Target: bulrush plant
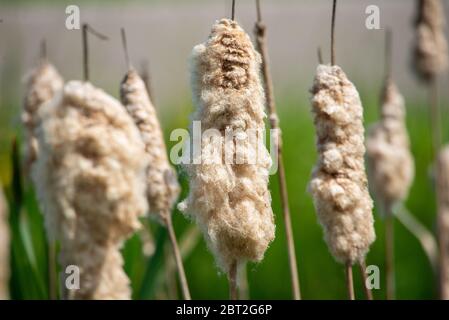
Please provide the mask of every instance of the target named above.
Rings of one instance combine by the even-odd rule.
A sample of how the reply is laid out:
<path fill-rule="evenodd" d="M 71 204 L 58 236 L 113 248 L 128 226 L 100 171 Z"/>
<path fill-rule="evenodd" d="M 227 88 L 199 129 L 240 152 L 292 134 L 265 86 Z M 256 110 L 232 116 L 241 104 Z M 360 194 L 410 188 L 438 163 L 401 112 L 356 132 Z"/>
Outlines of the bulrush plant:
<path fill-rule="evenodd" d="M 22 116 L 22 122 L 26 131 L 25 144 L 26 148 L 25 165 L 25 171 L 28 173 L 32 163 L 36 160 L 38 152 L 38 144 L 34 134 L 34 130 L 37 125 L 37 111 L 41 106 L 52 99 L 58 91 L 62 89 L 64 82 L 61 76 L 53 65 L 48 61 L 46 53 L 46 44 L 44 40 L 42 44 L 40 61 L 37 67 L 29 72 L 26 76 L 26 88 Z"/>
<path fill-rule="evenodd" d="M 350 299 L 355 299 L 352 275 L 352 265 L 356 263 L 362 264 L 371 244 L 375 239 L 372 211 L 373 204 L 368 191 L 364 160 L 365 149 L 364 144 L 363 110 L 359 95 L 355 87 L 349 80 L 341 68 L 335 64 L 334 26 L 335 20 L 336 1 L 334 0 L 332 19 L 332 26 L 331 65 L 318 65 L 312 89 L 312 110 L 317 137 L 316 141 L 319 158 L 312 174 L 312 178 L 309 184 L 309 191 L 313 198 L 316 211 L 320 222 L 324 229 L 325 239 L 332 254 L 337 261 L 345 265 L 346 269 L 348 295 Z"/>
<path fill-rule="evenodd" d="M 417 16 L 415 21 L 416 33 L 413 55 L 414 60 L 413 67 L 419 79 L 423 81 L 428 88 L 429 94 L 429 108 L 431 124 L 432 142 L 432 147 L 433 155 L 436 163 L 436 158 L 439 153 L 442 142 L 441 115 L 439 103 L 438 82 L 439 76 L 448 70 L 449 65 L 448 44 L 444 33 L 444 29 L 446 24 L 443 5 L 440 0 L 419 0 L 417 3 Z M 449 299 L 449 294 L 444 293 L 442 284 L 449 275 L 449 270 L 445 267 L 445 263 L 449 258 L 449 254 L 444 248 L 444 244 L 448 236 L 442 232 L 443 226 L 438 226 L 439 257 L 440 297 L 443 299 Z M 438 185 L 445 183 L 440 181 L 441 175 L 439 172 L 439 166 L 435 163 L 434 170 L 435 184 Z M 444 211 L 437 207 L 437 218 L 439 225 L 444 219 L 438 215 Z M 437 195 L 437 206 L 440 204 Z"/>
<path fill-rule="evenodd" d="M 149 97 L 145 83 L 134 68 L 130 65 L 129 60 L 124 29 L 122 29 L 122 36 L 128 68 L 128 70 L 120 86 L 120 95 L 122 103 L 138 128 L 145 147 L 145 153 L 149 164 L 146 173 L 147 196 L 150 216 L 154 218 L 167 227 L 172 244 L 173 250 L 183 292 L 184 299 L 190 299 L 190 294 L 180 252 L 178 247 L 171 216 L 173 207 L 179 195 L 180 189 L 175 169 L 170 164 L 167 156 L 167 152 L 160 124 L 154 107 Z"/>
<path fill-rule="evenodd" d="M 193 164 L 185 165 L 190 181 L 190 192 L 187 199 L 178 205 L 179 209 L 195 220 L 199 225 L 220 269 L 228 275 L 231 299 L 237 299 L 237 266 L 247 261 L 261 262 L 268 246 L 275 236 L 275 228 L 268 182 L 271 159 L 267 149 L 260 141 L 256 142 L 252 139 L 243 139 L 245 143 L 225 140 L 224 136 L 230 131 L 245 136 L 248 131 L 264 131 L 264 92 L 259 74 L 261 60 L 260 56 L 255 50 L 248 35 L 233 19 L 221 19 L 214 24 L 210 35 L 207 41 L 194 47 L 192 57 L 192 68 L 191 79 L 194 103 L 197 109 L 192 117 L 192 121 L 200 121 L 203 130 L 215 130 L 220 134 L 212 140 L 204 131 L 201 140 L 201 153 L 193 155 Z M 240 158 L 238 144 L 244 144 L 246 161 L 240 162 L 235 160 Z M 210 150 L 226 150 L 218 156 L 211 155 Z M 255 159 L 255 163 L 249 163 L 248 159 Z"/>
<path fill-rule="evenodd" d="M 87 72 L 85 72 L 85 81 L 69 81 L 51 102 L 43 106 L 39 112 L 40 124 L 36 131 L 41 151 L 33 169 L 33 176 L 41 206 L 45 215 L 45 223 L 50 236 L 59 240 L 61 244 L 61 253 L 60 260 L 64 276 L 69 265 L 79 269 L 79 285 L 66 278 L 61 281 L 65 288 L 64 298 L 73 299 L 130 299 L 131 291 L 128 278 L 123 269 L 123 261 L 120 251 L 123 242 L 141 226 L 139 219 L 148 209 L 145 193 L 145 173 L 148 163 L 140 134 L 133 121 L 124 108 L 117 100 L 88 82 Z M 83 25 L 83 38 L 85 42 L 90 27 Z"/>
<path fill-rule="evenodd" d="M 370 128 L 366 142 L 369 179 L 371 189 L 380 208 L 381 213 L 385 220 L 386 284 L 387 299 L 394 299 L 395 295 L 394 254 L 394 218 L 393 211 L 394 207 L 403 202 L 406 198 L 414 177 L 414 161 L 410 149 L 410 143 L 405 121 L 406 113 L 404 99 L 392 79 L 391 72 L 391 34 L 388 30 L 386 44 L 386 76 L 382 96 L 381 111 L 381 120 Z"/>
<path fill-rule="evenodd" d="M 4 300 L 9 298 L 9 278 L 10 270 L 9 266 L 10 262 L 9 257 L 10 250 L 8 214 L 8 209 L 6 201 L 1 184 L 0 185 L 0 300 Z"/>
<path fill-rule="evenodd" d="M 438 179 L 437 190 L 439 225 L 439 232 L 443 235 L 442 242 L 440 242 L 440 250 L 447 252 L 449 251 L 449 145 L 447 145 L 441 149 L 437 161 L 437 165 L 439 168 L 440 179 Z M 440 262 L 441 271 L 440 276 L 440 291 L 442 299 L 449 299 L 449 260 L 447 255 L 443 256 L 444 260 Z"/>

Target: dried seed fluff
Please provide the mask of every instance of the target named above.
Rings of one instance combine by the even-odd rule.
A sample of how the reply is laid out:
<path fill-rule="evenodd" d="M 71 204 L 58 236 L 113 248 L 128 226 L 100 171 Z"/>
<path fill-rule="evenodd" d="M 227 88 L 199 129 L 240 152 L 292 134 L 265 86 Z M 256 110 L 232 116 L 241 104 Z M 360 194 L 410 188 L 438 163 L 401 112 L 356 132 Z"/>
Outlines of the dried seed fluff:
<path fill-rule="evenodd" d="M 341 68 L 337 66 L 319 65 L 316 74 L 312 90 L 312 109 L 316 130 L 319 159 L 313 171 L 309 187 L 309 191 L 313 197 L 315 207 L 319 220 L 323 227 L 327 244 L 336 260 L 342 263 L 354 263 L 362 261 L 375 237 L 372 212 L 372 201 L 368 192 L 364 161 L 364 155 L 365 151 L 364 142 L 363 111 L 358 92 L 354 86 L 347 78 Z"/>
<path fill-rule="evenodd" d="M 37 112 L 40 106 L 51 100 L 55 95 L 59 91 L 63 88 L 64 83 L 62 78 L 54 66 L 46 61 L 42 61 L 37 68 L 33 69 L 26 77 L 26 89 L 22 117 L 22 122 L 26 130 L 25 143 L 25 160 L 27 171 L 36 159 L 38 152 L 38 144 L 34 134 L 34 130 L 38 124 Z"/>
<path fill-rule="evenodd" d="M 393 81 L 388 79 L 384 88 L 381 111 L 381 120 L 370 128 L 366 143 L 367 153 L 367 161 L 370 187 L 374 195 L 381 206 L 384 214 L 391 214 L 392 206 L 406 198 L 414 177 L 414 161 L 410 151 L 410 143 L 405 121 L 405 109 L 404 100 Z"/>
<path fill-rule="evenodd" d="M 0 184 L 0 300 L 4 300 L 9 298 L 9 276 L 10 272 L 9 263 L 9 253 L 10 249 L 9 244 L 9 231 L 8 214 L 8 210 L 6 200 L 3 194 L 2 186 Z"/>
<path fill-rule="evenodd" d="M 419 77 L 425 80 L 431 80 L 448 69 L 448 44 L 444 34 L 445 24 L 444 9 L 440 0 L 418 0 L 418 12 L 416 20 L 416 38 L 414 52 L 414 68 Z"/>
<path fill-rule="evenodd" d="M 438 211 L 438 228 L 440 229 L 441 239 L 440 247 L 442 246 L 441 250 L 445 250 L 445 252 L 449 252 L 449 145 L 445 145 L 440 152 L 438 156 L 438 167 L 439 176 L 437 177 Z M 446 261 L 441 261 L 440 265 L 442 269 L 440 273 L 440 284 L 441 298 L 445 300 L 449 300 L 449 262 L 448 255 L 445 255 Z"/>
<path fill-rule="evenodd" d="M 147 194 L 151 215 L 159 218 L 160 221 L 165 222 L 167 217 L 171 212 L 174 204 L 179 196 L 180 189 L 177 179 L 176 172 L 169 162 L 162 132 L 157 116 L 156 111 L 150 99 L 143 81 L 135 70 L 129 70 L 122 82 L 120 90 L 121 100 L 126 109 L 133 119 L 140 132 L 142 138 L 145 145 L 145 150 L 149 163 L 146 174 Z"/>
<path fill-rule="evenodd" d="M 180 209 L 192 217 L 200 226 L 220 268 L 225 272 L 229 272 L 229 268 L 234 261 L 238 263 L 245 261 L 261 261 L 268 246 L 274 238 L 275 228 L 271 206 L 271 198 L 268 188 L 268 175 L 271 159 L 264 145 L 251 142 L 245 144 L 249 158 L 258 158 L 254 165 L 247 162 L 238 164 L 221 158 L 217 161 L 211 161 L 208 151 L 216 147 L 207 136 L 203 135 L 201 143 L 202 154 L 193 157 L 193 164 L 185 166 L 190 179 L 190 193 L 187 199 L 179 205 Z M 207 41 L 194 47 L 192 61 L 192 84 L 193 96 L 197 109 L 193 117 L 193 121 L 201 121 L 202 130 L 215 129 L 224 137 L 226 131 L 264 130 L 264 95 L 259 76 L 260 56 L 254 49 L 249 37 L 235 21 L 223 19 L 216 22 Z M 219 139 L 218 145 L 223 151 L 225 139 Z"/>
<path fill-rule="evenodd" d="M 61 266 L 74 265 L 80 267 L 80 289 L 69 291 L 69 298 L 80 299 L 130 299 L 129 279 L 123 270 L 123 260 L 119 250 L 124 240 L 140 227 L 139 217 L 146 213 L 147 208 L 144 175 L 147 164 L 142 141 L 139 133 L 132 120 L 119 102 L 101 90 L 88 83 L 76 81 L 70 81 L 64 86 L 63 91 L 41 109 L 39 113 L 42 123 L 36 131 L 42 151 L 33 167 L 33 176 L 41 205 L 45 214 L 47 231 L 61 241 Z"/>

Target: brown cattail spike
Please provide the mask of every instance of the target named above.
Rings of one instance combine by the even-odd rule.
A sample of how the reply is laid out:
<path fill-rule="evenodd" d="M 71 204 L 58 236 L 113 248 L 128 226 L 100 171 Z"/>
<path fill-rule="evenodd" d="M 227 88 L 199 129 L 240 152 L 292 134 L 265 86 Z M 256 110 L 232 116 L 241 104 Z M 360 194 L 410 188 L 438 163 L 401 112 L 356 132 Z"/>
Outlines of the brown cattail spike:
<path fill-rule="evenodd" d="M 89 82 L 71 81 L 64 86 L 62 93 L 50 102 L 42 107 L 38 137 L 42 150 L 33 169 L 33 178 L 42 210 L 45 215 L 46 228 L 50 238 L 61 241 L 61 258 L 62 270 L 71 265 L 79 267 L 80 283 L 79 289 L 69 289 L 66 298 L 73 299 L 131 299 L 130 281 L 123 269 L 123 261 L 120 251 L 123 242 L 141 226 L 139 219 L 147 210 L 147 202 L 144 196 L 145 192 L 144 173 L 148 164 L 144 152 L 144 146 L 139 133 L 132 120 L 118 101 L 101 90 L 94 87 Z"/>
<path fill-rule="evenodd" d="M 214 24 L 207 42 L 194 47 L 192 61 L 192 88 L 194 100 L 197 108 L 192 120 L 201 122 L 201 128 L 217 134 L 216 139 L 206 135 L 201 139 L 201 154 L 194 154 L 193 164 L 185 166 L 189 177 L 190 192 L 188 198 L 178 205 L 179 209 L 191 217 L 199 224 L 220 268 L 229 275 L 232 265 L 236 261 L 238 265 L 248 260 L 257 262 L 262 260 L 269 243 L 274 239 L 275 228 L 267 183 L 271 159 L 262 141 L 257 142 L 244 136 L 264 130 L 264 97 L 262 84 L 259 76 L 260 56 L 255 50 L 248 35 L 236 22 L 228 19 L 222 19 Z M 225 137 L 218 138 L 229 133 L 233 134 L 233 142 L 236 135 L 242 132 L 244 151 L 240 153 L 232 148 L 235 143 L 227 143 Z M 221 157 L 210 150 L 223 150 L 225 157 Z M 237 163 L 236 158 L 244 157 L 244 161 Z M 255 155 L 249 159 L 250 154 Z"/>

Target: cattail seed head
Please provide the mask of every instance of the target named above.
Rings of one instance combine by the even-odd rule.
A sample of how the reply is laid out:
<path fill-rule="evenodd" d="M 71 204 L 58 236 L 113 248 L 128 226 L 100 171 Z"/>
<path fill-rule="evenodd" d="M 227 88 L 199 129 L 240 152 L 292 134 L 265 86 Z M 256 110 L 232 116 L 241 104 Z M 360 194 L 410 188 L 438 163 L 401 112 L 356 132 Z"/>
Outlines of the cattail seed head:
<path fill-rule="evenodd" d="M 0 186 L 0 300 L 4 300 L 9 298 L 9 272 L 10 274 L 9 265 L 9 253 L 10 249 L 9 244 L 9 234 L 8 213 L 7 204 L 3 192 L 1 185 Z"/>
<path fill-rule="evenodd" d="M 179 195 L 180 189 L 175 170 L 170 164 L 168 160 L 166 147 L 164 141 L 163 134 L 157 116 L 155 108 L 151 102 L 146 89 L 145 84 L 138 74 L 135 70 L 129 70 L 122 82 L 120 93 L 122 102 L 138 128 L 145 146 L 145 151 L 149 164 L 146 174 L 147 186 L 147 196 L 151 214 L 165 222 L 166 215 L 170 214 L 173 206 Z"/>
<path fill-rule="evenodd" d="M 28 168 L 36 159 L 38 151 L 38 146 L 36 138 L 34 136 L 34 130 L 38 124 L 37 112 L 40 107 L 41 106 L 52 99 L 58 91 L 62 89 L 64 83 L 62 78 L 54 66 L 46 61 L 43 61 L 26 76 L 26 91 L 22 115 L 22 122 L 26 130 L 26 137 L 25 141 L 26 149 L 26 167 Z"/>
<path fill-rule="evenodd" d="M 433 79 L 439 74 L 443 73 L 448 67 L 448 45 L 444 33 L 445 22 L 443 5 L 440 0 L 418 0 L 418 11 L 417 18 L 415 23 L 416 27 L 416 41 L 414 51 L 414 67 L 417 74 L 422 79 L 427 81 Z"/>
<path fill-rule="evenodd" d="M 312 195 L 319 220 L 324 229 L 325 239 L 335 259 L 343 264 L 362 262 L 375 236 L 373 225 L 372 202 L 368 192 L 364 161 L 364 142 L 363 111 L 359 95 L 355 87 L 347 78 L 341 68 L 337 66 L 319 65 L 316 74 L 312 91 L 312 109 L 317 137 L 318 162 L 313 171 L 309 187 L 309 191 Z"/>
<path fill-rule="evenodd" d="M 440 236 L 440 251 L 449 252 L 449 145 L 447 145 L 442 148 L 438 156 L 437 164 L 438 166 L 437 188 L 438 210 L 438 225 Z M 441 298 L 449 301 L 449 263 L 448 254 L 442 256 L 443 261 L 440 261 L 441 270 L 440 271 L 440 284 Z"/>
<path fill-rule="evenodd" d="M 250 157 L 260 150 L 255 164 L 236 164 L 224 162 L 207 164 L 209 159 L 205 158 L 206 151 L 212 148 L 210 139 L 203 137 L 201 143 L 202 157 L 201 164 L 186 165 L 186 170 L 190 178 L 190 195 L 178 207 L 193 218 L 200 226 L 220 268 L 225 272 L 229 272 L 231 264 L 246 261 L 260 261 L 269 244 L 274 238 L 275 228 L 271 206 L 271 197 L 267 187 L 269 170 L 271 159 L 264 145 L 250 142 L 246 144 Z M 208 39 L 204 44 L 197 45 L 193 50 L 192 65 L 192 86 L 194 101 L 197 107 L 193 120 L 201 121 L 202 130 L 215 129 L 224 135 L 227 130 L 264 130 L 264 94 L 259 76 L 260 56 L 254 49 L 249 37 L 235 21 L 223 19 L 216 22 Z M 222 138 L 218 144 L 223 149 L 224 143 Z"/>
<path fill-rule="evenodd" d="M 130 299 L 129 280 L 122 269 L 123 261 L 119 251 L 122 244 L 140 225 L 138 218 L 146 212 L 146 206 L 144 173 L 148 164 L 144 152 L 144 147 L 138 131 L 133 122 L 120 103 L 102 91 L 85 82 L 71 81 L 66 84 L 61 92 L 50 103 L 43 106 L 39 113 L 41 124 L 36 131 L 41 151 L 32 171 L 41 206 L 45 214 L 46 226 L 51 238 L 55 237 L 61 241 L 61 262 L 63 266 L 74 265 L 80 268 L 80 289 L 69 292 L 69 298 L 82 299 Z"/>
<path fill-rule="evenodd" d="M 410 151 L 410 144 L 405 122 L 405 110 L 404 99 L 393 82 L 389 79 L 384 86 L 381 113 L 381 120 L 370 128 L 366 142 L 367 154 L 367 162 L 370 186 L 376 198 L 381 206 L 384 214 L 391 214 L 392 206 L 396 203 L 403 201 L 407 196 L 414 177 L 414 161 Z"/>

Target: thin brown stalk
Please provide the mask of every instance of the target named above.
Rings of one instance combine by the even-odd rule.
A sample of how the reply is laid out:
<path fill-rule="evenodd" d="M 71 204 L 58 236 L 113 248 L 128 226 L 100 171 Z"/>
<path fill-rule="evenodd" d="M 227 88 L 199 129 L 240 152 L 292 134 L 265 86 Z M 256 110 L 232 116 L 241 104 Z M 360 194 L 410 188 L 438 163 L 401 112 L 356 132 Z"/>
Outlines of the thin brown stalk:
<path fill-rule="evenodd" d="M 394 217 L 389 211 L 385 219 L 385 261 L 386 283 L 386 300 L 395 300 L 395 279 L 394 256 Z"/>
<path fill-rule="evenodd" d="M 180 251 L 178 246 L 177 241 L 172 222 L 171 215 L 167 214 L 166 222 L 166 226 L 168 231 L 170 240 L 172 245 L 176 265 L 178 272 L 179 279 L 184 299 L 187 300 L 191 300 L 191 297 L 184 268 Z"/>
<path fill-rule="evenodd" d="M 366 300 L 373 300 L 373 297 L 371 289 L 367 287 L 366 267 L 366 262 L 364 261 L 363 261 L 359 264 L 361 276 L 363 284 Z"/>
<path fill-rule="evenodd" d="M 274 94 L 273 84 L 269 67 L 269 65 L 266 32 L 266 28 L 261 19 L 260 5 L 259 0 L 256 0 L 258 21 L 256 22 L 255 31 L 257 49 L 260 53 L 262 58 L 262 73 L 265 86 L 266 100 L 271 129 L 277 133 L 278 137 L 277 145 L 275 147 L 277 151 L 278 167 L 278 174 L 282 208 L 285 227 L 288 253 L 293 296 L 295 300 L 301 300 L 300 288 L 297 265 L 293 234 L 290 211 L 288 201 L 288 196 L 285 169 L 283 161 L 281 131 L 279 124 L 276 108 Z"/>
<path fill-rule="evenodd" d="M 232 4 L 231 15 L 231 20 L 235 20 L 235 0 L 232 0 Z"/>
<path fill-rule="evenodd" d="M 240 271 L 238 273 L 239 280 L 238 281 L 239 285 L 238 287 L 238 291 L 239 299 L 242 300 L 249 300 L 249 291 L 248 280 L 247 265 L 246 263 L 242 263 L 240 267 Z"/>
<path fill-rule="evenodd" d="M 333 0 L 332 18 L 331 27 L 331 65 L 335 65 L 336 61 L 335 39 L 335 26 L 336 12 L 337 0 Z"/>
<path fill-rule="evenodd" d="M 56 266 L 57 262 L 56 243 L 53 239 L 48 241 L 48 277 L 49 295 L 49 299 L 52 300 L 57 300 L 57 273 Z"/>
<path fill-rule="evenodd" d="M 228 272 L 229 290 L 229 294 L 230 300 L 238 300 L 237 278 L 237 261 L 233 261 L 233 262 L 230 267 L 229 274 Z"/>
<path fill-rule="evenodd" d="M 317 55 L 319 64 L 323 64 L 323 60 L 322 51 L 321 47 L 318 47 L 317 50 Z"/>
<path fill-rule="evenodd" d="M 85 23 L 82 26 L 82 41 L 83 47 L 83 71 L 84 81 L 89 81 L 89 65 L 88 44 L 88 37 L 87 35 L 89 31 L 92 35 L 93 35 L 102 40 L 108 40 L 108 37 L 100 33 L 94 29 L 89 25 L 89 24 Z"/>
<path fill-rule="evenodd" d="M 345 266 L 346 279 L 346 283 L 348 298 L 350 300 L 355 300 L 354 286 L 353 282 L 353 278 L 352 267 L 351 263 L 347 263 Z"/>

